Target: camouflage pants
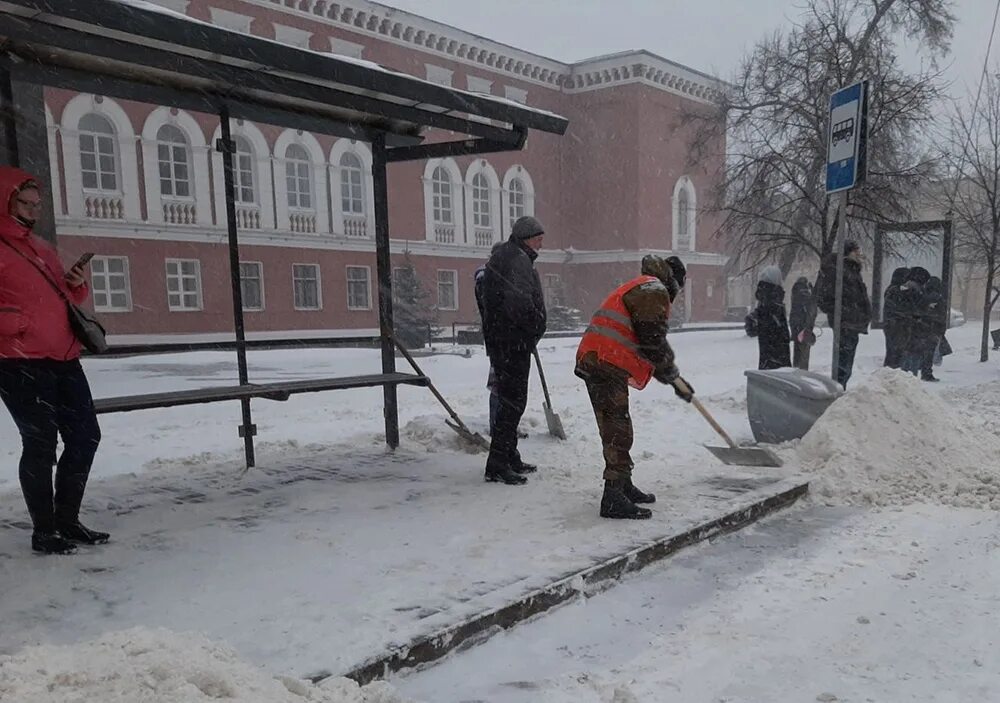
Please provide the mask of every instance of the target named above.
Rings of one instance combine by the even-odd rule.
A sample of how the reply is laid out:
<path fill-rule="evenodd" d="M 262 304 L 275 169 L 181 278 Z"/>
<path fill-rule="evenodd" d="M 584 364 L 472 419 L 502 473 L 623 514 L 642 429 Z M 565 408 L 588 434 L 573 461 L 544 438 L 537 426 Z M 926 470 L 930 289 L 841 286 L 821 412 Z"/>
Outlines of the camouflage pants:
<path fill-rule="evenodd" d="M 629 409 L 629 392 L 626 378 L 604 375 L 589 375 L 585 380 L 595 415 L 602 443 L 605 462 L 604 480 L 614 481 L 630 479 L 633 465 L 630 453 L 633 442 L 633 431 Z"/>

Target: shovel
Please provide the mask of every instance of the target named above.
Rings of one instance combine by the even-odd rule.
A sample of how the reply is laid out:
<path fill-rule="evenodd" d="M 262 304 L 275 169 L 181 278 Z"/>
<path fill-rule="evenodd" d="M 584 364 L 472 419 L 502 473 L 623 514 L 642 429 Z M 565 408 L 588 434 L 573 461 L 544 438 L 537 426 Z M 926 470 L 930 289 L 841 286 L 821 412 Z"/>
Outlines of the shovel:
<path fill-rule="evenodd" d="M 699 412 L 713 428 L 727 443 L 727 447 L 703 445 L 707 449 L 721 461 L 727 465 L 762 467 L 781 467 L 784 463 L 773 451 L 758 447 L 742 447 L 738 446 L 712 416 L 696 397 L 692 396 L 691 402 Z M 673 381 L 673 385 L 683 393 L 691 392 L 683 379 L 679 378 Z"/>
<path fill-rule="evenodd" d="M 534 348 L 533 353 L 540 378 L 544 396 L 543 410 L 545 414 L 548 430 L 550 435 L 562 440 L 566 440 L 567 438 L 559 415 L 553 411 L 548 389 L 537 348 Z"/>
<path fill-rule="evenodd" d="M 469 429 L 436 388 L 427 376 L 422 371 L 412 356 L 392 333 L 388 334 L 395 346 L 418 374 L 427 378 L 427 384 L 429 389 L 450 415 L 451 421 L 446 419 L 445 423 L 461 437 L 472 445 L 489 451 L 490 443 L 481 435 Z"/>

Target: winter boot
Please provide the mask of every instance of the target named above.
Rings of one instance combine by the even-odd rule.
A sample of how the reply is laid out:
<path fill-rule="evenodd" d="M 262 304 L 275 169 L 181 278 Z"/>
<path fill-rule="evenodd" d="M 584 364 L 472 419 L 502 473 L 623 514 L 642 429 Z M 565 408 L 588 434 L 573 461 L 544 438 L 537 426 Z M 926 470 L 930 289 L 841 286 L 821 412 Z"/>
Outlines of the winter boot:
<path fill-rule="evenodd" d="M 933 373 L 927 372 L 929 373 L 921 373 L 921 380 L 925 382 L 938 382 L 941 380 L 934 376 Z"/>
<path fill-rule="evenodd" d="M 507 466 L 496 468 L 488 466 L 485 473 L 485 482 L 498 482 L 510 485 L 522 485 L 527 483 L 527 479 Z"/>
<path fill-rule="evenodd" d="M 651 510 L 635 505 L 624 492 L 626 482 L 620 481 L 606 481 L 600 509 L 600 516 L 605 518 L 618 519 L 647 519 L 651 517 Z"/>
<path fill-rule="evenodd" d="M 639 489 L 632 483 L 631 479 L 628 479 L 624 492 L 627 498 L 636 504 L 652 504 L 656 502 L 655 494 L 650 493 L 645 493 Z"/>
<path fill-rule="evenodd" d="M 32 550 L 44 554 L 54 554 L 67 555 L 76 552 L 76 546 L 56 533 L 50 532 L 35 531 L 32 535 Z"/>
<path fill-rule="evenodd" d="M 91 530 L 83 525 L 78 521 L 61 524 L 56 528 L 59 535 L 67 541 L 90 545 L 106 544 L 111 537 L 108 533 Z"/>
<path fill-rule="evenodd" d="M 529 474 L 537 472 L 537 466 L 532 464 L 527 463 L 520 461 L 511 466 L 513 472 L 520 474 Z"/>

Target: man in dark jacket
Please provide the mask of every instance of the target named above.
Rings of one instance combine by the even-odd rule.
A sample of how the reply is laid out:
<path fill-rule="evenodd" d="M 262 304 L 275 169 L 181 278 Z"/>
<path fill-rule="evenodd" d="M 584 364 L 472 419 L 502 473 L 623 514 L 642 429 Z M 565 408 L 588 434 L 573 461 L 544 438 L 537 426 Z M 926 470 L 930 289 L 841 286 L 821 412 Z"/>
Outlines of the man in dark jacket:
<path fill-rule="evenodd" d="M 921 322 L 921 313 L 924 303 L 924 289 L 931 276 L 925 268 L 917 266 L 910 269 L 907 279 L 902 288 L 901 303 L 901 313 L 908 322 L 908 334 L 903 352 L 901 368 L 910 373 L 918 375 L 922 366 L 922 362 L 926 345 L 926 332 L 924 326 Z"/>
<path fill-rule="evenodd" d="M 817 311 L 813 287 L 805 277 L 800 277 L 793 286 L 791 296 L 791 307 L 789 317 L 789 322 L 793 345 L 793 367 L 808 371 L 809 366 L 811 347 L 816 343 L 816 336 L 814 330 Z"/>
<path fill-rule="evenodd" d="M 486 481 L 518 485 L 527 481 L 523 474 L 534 472 L 537 468 L 522 461 L 517 448 L 517 428 L 526 406 L 532 351 L 546 330 L 546 313 L 541 282 L 533 264 L 543 243 L 544 228 L 537 219 L 526 215 L 515 222 L 509 240 L 498 247 L 489 260 L 482 280 L 483 330 L 487 353 L 495 373 L 499 403 L 485 474 Z"/>
<path fill-rule="evenodd" d="M 789 347 L 790 336 L 784 301 L 785 293 L 782 283 L 781 270 L 776 266 L 768 266 L 763 272 L 758 283 L 756 294 L 758 305 L 754 312 L 757 325 L 757 335 L 759 350 L 759 370 L 769 370 L 791 367 L 791 360 Z"/>
<path fill-rule="evenodd" d="M 852 374 L 854 361 L 860 334 L 867 334 L 871 318 L 871 305 L 867 288 L 862 276 L 860 245 L 856 241 L 848 240 L 844 246 L 844 270 L 841 327 L 839 337 L 839 365 L 837 371 L 837 381 L 845 388 Z M 819 308 L 828 315 L 830 329 L 834 328 L 834 306 L 837 263 L 836 256 L 832 253 L 824 259 L 817 287 L 817 296 L 819 300 Z"/>
<path fill-rule="evenodd" d="M 920 352 L 920 376 L 922 381 L 935 382 L 940 380 L 933 375 L 933 364 L 935 353 L 947 329 L 948 319 L 948 313 L 943 292 L 943 284 L 940 278 L 931 275 L 924 287 L 920 311 L 917 317 L 916 325 L 920 330 L 919 334 L 921 339 Z"/>
<path fill-rule="evenodd" d="M 492 438 L 499 405 L 499 396 L 497 392 L 495 372 L 491 363 L 488 375 L 487 388 L 489 392 L 489 430 Z M 482 327 L 485 318 L 484 307 L 484 281 L 487 265 L 485 261 L 474 273 L 474 290 Z M 498 242 L 493 245 L 490 255 L 495 254 L 504 243 Z"/>
<path fill-rule="evenodd" d="M 905 351 L 908 347 L 912 329 L 913 317 L 908 300 L 907 289 L 904 287 L 909 277 L 910 269 L 901 266 L 893 271 L 890 284 L 885 291 L 883 301 L 883 312 L 885 343 L 885 353 L 884 366 L 895 369 L 901 368 Z"/>

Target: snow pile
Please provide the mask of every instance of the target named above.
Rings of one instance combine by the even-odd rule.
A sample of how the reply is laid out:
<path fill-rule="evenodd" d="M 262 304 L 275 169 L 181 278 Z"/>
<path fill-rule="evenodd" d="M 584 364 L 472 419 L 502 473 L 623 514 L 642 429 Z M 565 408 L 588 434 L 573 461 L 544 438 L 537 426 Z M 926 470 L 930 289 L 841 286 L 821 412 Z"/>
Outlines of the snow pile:
<path fill-rule="evenodd" d="M 901 505 L 920 502 L 961 507 L 1000 509 L 1000 437 L 965 419 L 941 398 L 925 390 L 920 381 L 902 372 L 883 369 L 875 372 L 857 387 L 851 389 L 831 406 L 799 444 L 799 456 L 805 468 L 815 473 L 810 492 L 829 503 L 884 505 Z"/>
<path fill-rule="evenodd" d="M 403 438 L 410 444 L 419 446 L 431 453 L 436 453 L 442 451 L 458 451 L 474 454 L 483 451 L 479 447 L 468 442 L 446 424 L 445 418 L 439 415 L 420 415 L 408 422 L 402 429 Z M 490 438 L 486 437 L 487 443 Z"/>
<path fill-rule="evenodd" d="M 230 700 L 239 703 L 405 703 L 389 684 L 379 682 L 362 688 L 348 679 L 332 679 L 317 685 L 297 679 L 273 677 L 240 659 L 232 649 L 196 635 L 181 635 L 162 629 L 136 628 L 106 635 L 94 641 L 68 646 L 33 646 L 14 656 L 0 656 L 0 700 L 22 703 L 194 703 L 200 701 Z"/>

